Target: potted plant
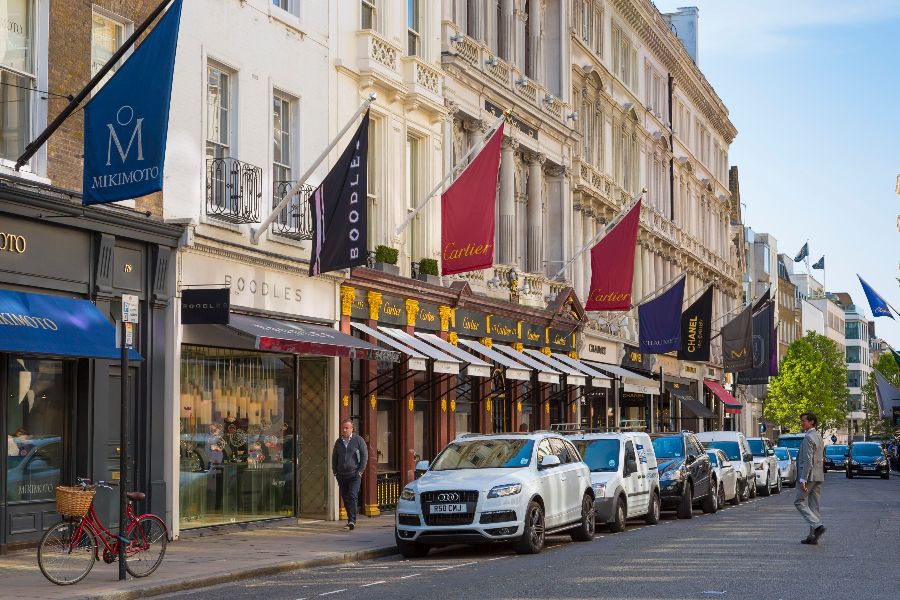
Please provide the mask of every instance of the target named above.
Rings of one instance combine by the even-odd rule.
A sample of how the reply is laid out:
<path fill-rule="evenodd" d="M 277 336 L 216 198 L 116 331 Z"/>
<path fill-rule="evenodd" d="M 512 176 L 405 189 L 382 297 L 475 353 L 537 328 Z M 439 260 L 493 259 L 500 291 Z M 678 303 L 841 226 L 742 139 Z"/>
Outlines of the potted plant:
<path fill-rule="evenodd" d="M 378 245 L 375 250 L 375 259 L 374 268 L 384 272 L 399 275 L 399 268 L 397 265 L 399 250 L 383 245 Z"/>
<path fill-rule="evenodd" d="M 438 264 L 437 259 L 425 258 L 420 260 L 418 270 L 418 279 L 434 285 L 441 285 L 441 281 L 438 269 Z"/>

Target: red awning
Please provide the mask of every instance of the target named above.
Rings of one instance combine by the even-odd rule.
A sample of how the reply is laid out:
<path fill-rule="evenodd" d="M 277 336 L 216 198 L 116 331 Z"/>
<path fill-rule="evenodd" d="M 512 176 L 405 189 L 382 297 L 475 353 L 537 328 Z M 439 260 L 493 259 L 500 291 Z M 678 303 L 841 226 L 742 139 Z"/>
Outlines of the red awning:
<path fill-rule="evenodd" d="M 740 414 L 743 407 L 743 405 L 738 401 L 726 390 L 717 382 L 709 380 L 704 380 L 705 387 L 711 391 L 724 405 L 724 409 L 725 413 L 734 414 Z"/>

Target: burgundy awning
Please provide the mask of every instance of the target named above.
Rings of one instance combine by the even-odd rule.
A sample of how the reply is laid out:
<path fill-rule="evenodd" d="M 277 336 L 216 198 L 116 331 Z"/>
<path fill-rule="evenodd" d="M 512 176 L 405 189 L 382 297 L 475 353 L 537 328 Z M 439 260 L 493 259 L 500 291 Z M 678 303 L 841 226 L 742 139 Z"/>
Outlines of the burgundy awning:
<path fill-rule="evenodd" d="M 704 384 L 724 405 L 724 412 L 731 414 L 740 414 L 743 407 L 743 405 L 738 401 L 726 390 L 717 382 L 709 380 L 704 380 Z"/>

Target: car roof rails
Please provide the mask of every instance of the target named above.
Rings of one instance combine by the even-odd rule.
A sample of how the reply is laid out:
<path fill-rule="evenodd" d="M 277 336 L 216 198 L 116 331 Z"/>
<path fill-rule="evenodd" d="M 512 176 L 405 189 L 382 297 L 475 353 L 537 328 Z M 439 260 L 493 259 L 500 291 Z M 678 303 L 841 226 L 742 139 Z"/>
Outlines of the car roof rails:
<path fill-rule="evenodd" d="M 550 429 L 551 432 L 566 432 L 564 433 L 580 432 L 584 430 L 580 423 L 557 423 L 555 424 L 551 424 Z"/>

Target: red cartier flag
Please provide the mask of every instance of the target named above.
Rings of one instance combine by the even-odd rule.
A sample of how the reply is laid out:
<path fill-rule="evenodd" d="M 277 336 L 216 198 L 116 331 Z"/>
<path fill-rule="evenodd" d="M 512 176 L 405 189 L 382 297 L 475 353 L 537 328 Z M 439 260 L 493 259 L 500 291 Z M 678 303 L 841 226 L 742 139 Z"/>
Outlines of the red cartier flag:
<path fill-rule="evenodd" d="M 494 250 L 496 192 L 504 124 L 502 123 L 493 136 L 460 176 L 442 195 L 442 221 L 441 234 L 442 256 L 442 274 L 447 275 L 489 268 L 493 265 Z"/>
<path fill-rule="evenodd" d="M 585 307 L 587 311 L 606 311 L 631 310 L 632 285 L 634 266 L 634 260 L 641 204 L 639 199 L 637 203 L 630 211 L 606 236 L 591 249 L 591 283 Z"/>

